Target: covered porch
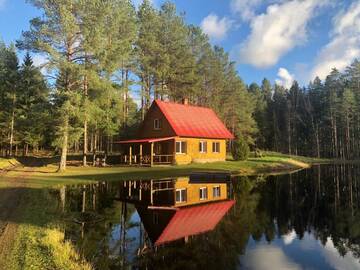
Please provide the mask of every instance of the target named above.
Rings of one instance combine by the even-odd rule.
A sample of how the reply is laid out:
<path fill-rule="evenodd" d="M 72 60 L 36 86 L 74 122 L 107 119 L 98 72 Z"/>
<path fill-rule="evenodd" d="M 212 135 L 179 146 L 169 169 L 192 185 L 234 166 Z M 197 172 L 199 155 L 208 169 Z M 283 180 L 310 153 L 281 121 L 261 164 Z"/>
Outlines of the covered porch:
<path fill-rule="evenodd" d="M 116 142 L 116 143 L 121 145 L 122 150 L 121 161 L 124 164 L 132 165 L 149 166 L 169 164 L 173 164 L 175 157 L 175 137 L 168 137 L 164 138 L 154 138 L 138 139 L 122 141 Z"/>

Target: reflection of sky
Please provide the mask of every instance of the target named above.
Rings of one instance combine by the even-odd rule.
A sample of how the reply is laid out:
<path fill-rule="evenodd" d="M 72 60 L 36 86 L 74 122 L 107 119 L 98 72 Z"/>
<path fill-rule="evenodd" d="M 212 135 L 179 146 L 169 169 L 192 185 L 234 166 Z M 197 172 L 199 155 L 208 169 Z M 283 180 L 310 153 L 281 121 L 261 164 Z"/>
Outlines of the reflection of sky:
<path fill-rule="evenodd" d="M 140 238 L 139 240 L 139 226 L 135 226 L 140 223 L 140 218 L 137 212 L 136 210 L 131 216 L 129 222 L 130 224 L 135 225 L 130 228 L 127 229 L 126 234 L 126 251 L 127 259 L 131 261 L 135 256 L 136 256 L 139 245 Z M 114 224 L 111 232 L 111 236 L 109 240 L 109 244 L 110 250 L 112 250 L 116 247 L 118 247 L 118 249 L 115 253 L 114 255 L 118 255 L 120 250 L 119 243 L 121 228 L 120 224 L 118 223 L 119 224 Z"/>
<path fill-rule="evenodd" d="M 316 240 L 312 234 L 306 233 L 301 241 L 298 239 L 295 232 L 293 231 L 288 234 L 274 240 L 270 243 L 267 242 L 264 237 L 258 242 L 257 242 L 251 238 L 248 243 L 245 255 L 240 256 L 240 269 L 256 269 L 260 270 L 265 269 L 338 269 L 344 270 L 351 269 L 360 269 L 360 262 L 349 252 L 342 258 L 334 246 L 333 242 L 329 237 L 325 246 L 323 246 L 319 240 Z"/>

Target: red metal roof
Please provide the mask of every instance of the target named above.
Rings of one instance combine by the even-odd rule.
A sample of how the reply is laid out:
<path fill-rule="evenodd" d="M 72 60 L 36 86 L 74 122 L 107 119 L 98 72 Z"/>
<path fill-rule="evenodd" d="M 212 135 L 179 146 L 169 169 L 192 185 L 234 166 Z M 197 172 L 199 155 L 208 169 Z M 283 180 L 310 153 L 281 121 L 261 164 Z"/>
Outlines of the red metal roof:
<path fill-rule="evenodd" d="M 176 137 L 166 137 L 162 138 L 153 138 L 139 139 L 135 139 L 123 141 L 117 141 L 113 143 L 116 143 L 122 144 L 131 143 L 147 143 L 163 141 L 174 139 Z"/>
<path fill-rule="evenodd" d="M 232 133 L 228 130 L 212 109 L 203 107 L 167 102 L 159 100 L 154 100 L 155 103 L 160 109 L 168 121 L 175 132 L 177 136 L 188 137 L 208 138 L 219 139 L 233 139 L 234 137 Z"/>
<path fill-rule="evenodd" d="M 156 239 L 155 245 L 160 245 L 189 236 L 200 234 L 214 229 L 216 225 L 220 222 L 223 217 L 230 209 L 234 205 L 235 201 L 230 199 L 229 201 L 225 201 L 207 204 L 198 206 L 194 206 L 185 208 L 180 208 L 171 219 L 170 221 L 157 240 Z"/>

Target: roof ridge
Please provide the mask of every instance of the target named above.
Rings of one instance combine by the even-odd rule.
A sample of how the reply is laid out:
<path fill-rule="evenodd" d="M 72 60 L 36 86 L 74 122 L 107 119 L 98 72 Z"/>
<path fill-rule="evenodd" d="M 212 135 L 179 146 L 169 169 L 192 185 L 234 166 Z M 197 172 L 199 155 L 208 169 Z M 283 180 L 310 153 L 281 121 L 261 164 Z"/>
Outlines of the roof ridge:
<path fill-rule="evenodd" d="M 196 105 L 192 104 L 185 104 L 179 103 L 172 101 L 165 101 L 160 99 L 156 99 L 153 101 L 158 102 L 174 105 L 181 105 L 187 107 L 193 107 L 207 109 L 214 111 L 213 109 L 209 107 Z"/>

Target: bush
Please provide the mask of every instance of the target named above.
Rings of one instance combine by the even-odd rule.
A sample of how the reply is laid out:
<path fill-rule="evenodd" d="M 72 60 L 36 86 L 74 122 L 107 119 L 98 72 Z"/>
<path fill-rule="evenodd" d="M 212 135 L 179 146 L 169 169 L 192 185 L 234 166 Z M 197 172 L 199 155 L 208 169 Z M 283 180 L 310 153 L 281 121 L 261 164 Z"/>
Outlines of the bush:
<path fill-rule="evenodd" d="M 241 160 L 245 160 L 248 158 L 250 151 L 249 147 L 246 141 L 242 136 L 239 136 L 234 140 L 232 148 L 232 153 L 234 160 L 238 160 L 237 161 Z"/>

